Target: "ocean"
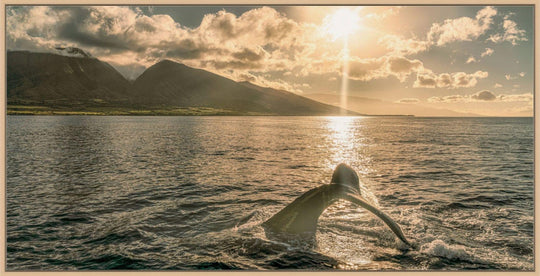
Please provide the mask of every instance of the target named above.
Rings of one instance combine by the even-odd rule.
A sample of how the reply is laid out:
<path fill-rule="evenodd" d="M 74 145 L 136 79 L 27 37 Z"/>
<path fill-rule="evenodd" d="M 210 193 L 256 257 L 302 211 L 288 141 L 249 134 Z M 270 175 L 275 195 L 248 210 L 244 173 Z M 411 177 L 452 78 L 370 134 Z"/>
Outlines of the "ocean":
<path fill-rule="evenodd" d="M 534 118 L 428 118 L 406 117 L 136 117 L 106 116 L 10 116 L 6 128 L 6 191 L 7 271 L 135 270 L 311 270 L 376 270 L 389 271 L 434 270 L 503 270 L 532 271 L 534 267 Z M 273 239 L 260 224 L 308 190 L 329 183 L 333 169 L 340 163 L 346 163 L 358 172 L 363 196 L 395 220 L 415 247 L 409 248 L 396 238 L 384 223 L 369 212 L 346 201 L 338 201 L 321 215 L 313 243 L 299 239 Z"/>

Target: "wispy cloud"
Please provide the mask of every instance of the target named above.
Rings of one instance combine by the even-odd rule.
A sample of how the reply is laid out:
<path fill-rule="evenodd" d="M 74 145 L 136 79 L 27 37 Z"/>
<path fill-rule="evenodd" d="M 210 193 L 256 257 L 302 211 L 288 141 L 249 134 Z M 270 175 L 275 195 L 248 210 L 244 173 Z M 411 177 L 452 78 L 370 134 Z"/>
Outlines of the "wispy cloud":
<path fill-rule="evenodd" d="M 497 14 L 497 10 L 492 7 L 486 7 L 477 12 L 476 17 L 463 17 L 452 19 L 447 19 L 441 23 L 434 23 L 429 30 L 425 39 L 420 39 L 415 37 L 411 38 L 406 38 L 396 35 L 385 35 L 378 42 L 383 45 L 395 53 L 406 55 L 416 54 L 427 50 L 433 46 L 442 46 L 451 42 L 464 41 L 471 41 L 486 33 L 490 28 L 493 22 L 493 17 Z"/>
<path fill-rule="evenodd" d="M 490 48 L 485 48 L 485 50 L 481 55 L 482 58 L 486 56 L 491 56 L 494 52 L 494 50 Z"/>
<path fill-rule="evenodd" d="M 379 39 L 379 44 L 383 45 L 391 51 L 398 54 L 405 55 L 411 55 L 420 53 L 428 50 L 435 46 L 443 46 L 449 43 L 455 42 L 476 40 L 482 36 L 487 35 L 489 30 L 497 31 L 489 36 L 486 40 L 498 43 L 508 40 L 513 45 L 517 45 L 519 41 L 527 41 L 526 32 L 518 27 L 516 22 L 509 19 L 508 15 L 504 16 L 504 19 L 500 29 L 493 26 L 494 19 L 498 14 L 497 9 L 488 6 L 478 11 L 475 17 L 462 17 L 451 19 L 447 19 L 442 22 L 432 24 L 424 40 L 415 36 L 411 38 L 406 38 L 400 35 L 391 34 L 385 35 Z M 493 54 L 494 50 L 487 47 L 481 55 L 482 58 Z M 468 64 L 479 60 L 471 56 L 467 61 Z"/>
<path fill-rule="evenodd" d="M 467 60 L 466 62 L 467 64 L 477 62 L 477 60 L 472 56 L 470 56 Z"/>
<path fill-rule="evenodd" d="M 509 95 L 501 94 L 497 95 L 489 90 L 484 90 L 470 95 L 452 95 L 440 97 L 432 97 L 428 99 L 428 102 L 435 103 L 457 103 L 480 102 L 533 102 L 533 93 L 517 94 Z"/>
<path fill-rule="evenodd" d="M 400 99 L 396 101 L 394 101 L 394 103 L 409 104 L 415 104 L 421 102 L 419 99 L 415 98 L 402 98 L 404 99 Z"/>
<path fill-rule="evenodd" d="M 429 71 L 417 74 L 417 78 L 413 86 L 419 88 L 450 88 L 473 87 L 477 85 L 478 79 L 487 78 L 488 76 L 488 72 L 482 71 L 476 71 L 475 73 L 469 74 L 464 72 L 448 73 L 436 74 Z"/>
<path fill-rule="evenodd" d="M 507 80 L 513 80 L 517 79 L 521 77 L 523 77 L 527 74 L 525 72 L 521 72 L 516 75 L 509 74 L 505 74 L 506 81 Z"/>
<path fill-rule="evenodd" d="M 498 43 L 506 41 L 510 42 L 513 45 L 518 45 L 520 41 L 528 41 L 525 30 L 519 29 L 516 22 L 505 17 L 505 19 L 502 24 L 503 24 L 504 33 L 499 33 L 489 36 L 488 40 L 493 42 Z"/>

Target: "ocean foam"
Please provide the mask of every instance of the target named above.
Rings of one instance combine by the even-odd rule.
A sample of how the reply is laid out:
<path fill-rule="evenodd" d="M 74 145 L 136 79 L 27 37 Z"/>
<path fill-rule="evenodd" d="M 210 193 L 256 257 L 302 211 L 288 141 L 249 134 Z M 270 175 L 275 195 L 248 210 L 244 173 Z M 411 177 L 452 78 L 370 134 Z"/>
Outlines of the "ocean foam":
<path fill-rule="evenodd" d="M 467 253 L 466 248 L 460 245 L 449 245 L 440 239 L 436 239 L 430 243 L 426 244 L 421 247 L 421 252 L 431 255 L 448 259 L 453 260 L 464 260 L 468 261 L 472 259 L 471 254 Z"/>

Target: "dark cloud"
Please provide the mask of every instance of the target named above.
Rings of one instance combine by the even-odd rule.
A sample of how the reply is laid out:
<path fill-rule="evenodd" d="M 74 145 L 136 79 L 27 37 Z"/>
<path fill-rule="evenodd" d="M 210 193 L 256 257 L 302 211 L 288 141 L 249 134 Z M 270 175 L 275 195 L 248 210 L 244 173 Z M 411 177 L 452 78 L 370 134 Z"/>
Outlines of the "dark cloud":
<path fill-rule="evenodd" d="M 418 60 L 410 60 L 406 58 L 402 57 L 391 57 L 388 62 L 389 62 L 390 70 L 395 73 L 409 73 L 411 70 L 422 67 L 422 62 Z"/>
<path fill-rule="evenodd" d="M 265 38 L 269 40 L 280 39 L 286 36 L 293 30 L 295 26 L 292 22 L 293 21 L 282 21 L 280 22 L 279 22 L 275 25 L 266 25 L 265 32 Z"/>
<path fill-rule="evenodd" d="M 121 50 L 128 50 L 130 49 L 126 43 L 116 37 L 102 37 L 86 33 L 77 28 L 78 26 L 70 24 L 66 24 L 59 28 L 58 34 L 60 39 L 78 43 L 83 47 L 94 47 L 109 48 L 113 48 Z"/>
<path fill-rule="evenodd" d="M 429 76 L 425 75 L 418 75 L 417 78 L 415 85 L 418 87 L 436 87 L 437 83 L 437 81 Z"/>
<path fill-rule="evenodd" d="M 441 73 L 438 78 L 438 83 L 436 84 L 440 87 L 447 87 L 451 86 L 453 81 L 451 75 L 447 73 Z"/>
<path fill-rule="evenodd" d="M 254 62 L 262 60 L 264 57 L 264 52 L 258 53 L 247 48 L 244 48 L 242 51 L 233 53 L 232 56 L 237 59 L 240 60 L 249 61 Z"/>
<path fill-rule="evenodd" d="M 158 47 L 165 50 L 165 56 L 170 58 L 193 59 L 200 59 L 207 50 L 203 47 L 199 47 L 195 41 L 191 39 L 184 39 L 174 43 L 164 42 Z"/>
<path fill-rule="evenodd" d="M 485 90 L 472 95 L 471 96 L 472 99 L 486 101 L 492 101 L 496 99 L 497 97 L 496 95 L 489 91 Z"/>
<path fill-rule="evenodd" d="M 154 25 L 154 22 L 147 17 L 143 17 L 134 24 L 134 28 L 136 32 L 142 32 L 153 33 L 157 31 L 157 29 Z"/>
<path fill-rule="evenodd" d="M 193 59 L 198 59 L 202 57 L 203 51 L 200 50 L 202 49 L 195 49 L 189 50 L 191 49 L 178 48 L 174 48 L 165 52 L 164 56 L 170 58 Z"/>

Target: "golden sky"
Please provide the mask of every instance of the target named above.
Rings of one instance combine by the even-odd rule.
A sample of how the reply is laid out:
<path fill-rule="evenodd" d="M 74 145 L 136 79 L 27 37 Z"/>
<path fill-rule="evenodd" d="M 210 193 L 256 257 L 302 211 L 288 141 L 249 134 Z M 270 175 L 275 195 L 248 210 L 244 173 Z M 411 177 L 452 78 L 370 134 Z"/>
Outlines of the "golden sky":
<path fill-rule="evenodd" d="M 534 68 L 533 6 L 508 6 L 501 6 L 226 6 L 26 6 L 7 6 L 6 39 L 8 50 L 55 51 L 54 47 L 79 47 L 113 66 L 127 78 L 134 79 L 147 68 L 163 59 L 168 59 L 213 72 L 240 81 L 249 81 L 259 85 L 287 90 L 308 97 L 322 94 L 377 99 L 394 106 L 414 106 L 418 109 L 429 108 L 493 116 L 532 116 Z"/>

